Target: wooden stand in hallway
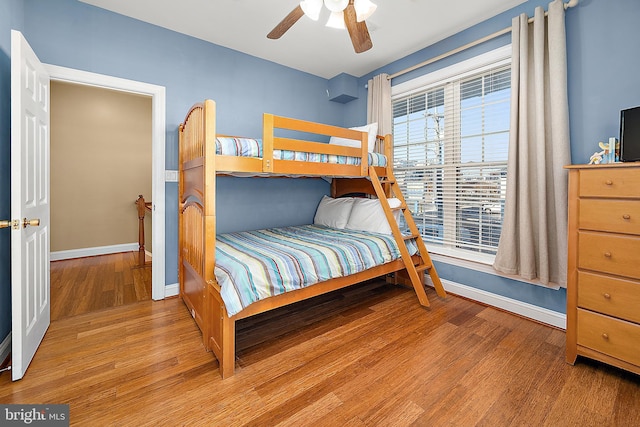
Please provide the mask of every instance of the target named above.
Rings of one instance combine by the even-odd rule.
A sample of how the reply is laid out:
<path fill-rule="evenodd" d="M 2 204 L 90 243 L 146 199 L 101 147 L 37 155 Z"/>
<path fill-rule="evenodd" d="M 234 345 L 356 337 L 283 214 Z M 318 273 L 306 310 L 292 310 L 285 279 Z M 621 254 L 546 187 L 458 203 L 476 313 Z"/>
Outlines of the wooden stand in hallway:
<path fill-rule="evenodd" d="M 138 218 L 139 228 L 139 238 L 138 261 L 138 267 L 144 267 L 148 263 L 152 262 L 147 260 L 145 246 L 145 239 L 144 222 L 147 211 L 151 212 L 152 202 L 146 202 L 143 195 L 139 195 L 139 196 L 135 203 L 137 207 Z"/>

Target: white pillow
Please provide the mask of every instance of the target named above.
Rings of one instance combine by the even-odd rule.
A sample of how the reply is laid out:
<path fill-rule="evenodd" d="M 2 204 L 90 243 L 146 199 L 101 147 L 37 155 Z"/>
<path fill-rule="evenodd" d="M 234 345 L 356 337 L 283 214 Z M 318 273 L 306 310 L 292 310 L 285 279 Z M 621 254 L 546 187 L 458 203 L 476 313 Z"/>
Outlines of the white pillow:
<path fill-rule="evenodd" d="M 389 204 L 392 209 L 394 208 L 398 208 L 401 206 L 401 202 L 400 199 L 396 198 L 389 198 L 387 199 Z M 401 211 L 396 211 L 396 213 L 399 212 Z"/>
<path fill-rule="evenodd" d="M 350 229 L 364 231 L 375 232 L 383 234 L 392 234 L 391 229 L 379 200 L 375 199 L 357 198 L 354 201 L 350 216 L 345 228 Z M 396 198 L 388 199 L 391 208 L 399 207 L 401 204 L 400 200 Z M 399 222 L 401 213 L 400 209 L 393 212 L 397 223 Z"/>
<path fill-rule="evenodd" d="M 322 225 L 334 228 L 343 229 L 347 225 L 353 205 L 354 199 L 349 197 L 335 199 L 325 195 L 320 202 L 314 218 L 314 224 L 318 225 Z"/>
<path fill-rule="evenodd" d="M 377 122 L 358 127 L 349 128 L 357 131 L 368 132 L 368 152 L 372 152 L 374 151 L 378 128 L 378 124 Z M 337 137 L 331 137 L 329 143 L 332 144 L 360 148 L 360 141 L 356 140 Z"/>

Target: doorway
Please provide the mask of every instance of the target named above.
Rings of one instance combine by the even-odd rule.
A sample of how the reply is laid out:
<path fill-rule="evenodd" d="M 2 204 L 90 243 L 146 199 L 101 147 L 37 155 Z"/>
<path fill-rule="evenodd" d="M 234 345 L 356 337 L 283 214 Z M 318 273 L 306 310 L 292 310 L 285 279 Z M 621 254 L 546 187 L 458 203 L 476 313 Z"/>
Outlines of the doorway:
<path fill-rule="evenodd" d="M 141 95 L 150 96 L 152 100 L 152 190 L 151 199 L 153 203 L 151 210 L 152 218 L 152 251 L 154 261 L 152 267 L 152 299 L 160 300 L 170 295 L 166 292 L 165 279 L 165 190 L 164 186 L 166 117 L 165 88 L 161 86 L 62 67 L 44 64 L 50 75 L 50 80 L 72 83 L 97 87 Z"/>
<path fill-rule="evenodd" d="M 151 215 L 145 215 L 141 224 L 137 205 L 133 202 L 141 195 L 151 201 L 152 170 L 152 108 L 150 95 L 142 95 L 67 82 L 50 81 L 50 162 L 51 226 L 50 239 L 51 261 L 51 320 L 151 299 L 151 263 L 137 262 L 134 253 L 138 252 L 140 231 L 146 235 L 142 241 L 150 250 L 152 241 Z"/>

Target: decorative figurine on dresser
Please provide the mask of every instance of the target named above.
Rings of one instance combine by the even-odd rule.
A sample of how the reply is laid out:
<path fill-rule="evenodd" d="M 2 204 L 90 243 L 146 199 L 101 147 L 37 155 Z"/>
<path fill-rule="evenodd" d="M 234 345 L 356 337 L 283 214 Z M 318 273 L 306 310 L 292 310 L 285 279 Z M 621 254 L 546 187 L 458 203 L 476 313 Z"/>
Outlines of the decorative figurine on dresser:
<path fill-rule="evenodd" d="M 574 364 L 578 355 L 598 360 L 640 375 L 640 162 L 597 165 L 580 165 L 566 166 L 569 171 L 568 266 L 567 299 L 566 356 L 567 363 Z"/>

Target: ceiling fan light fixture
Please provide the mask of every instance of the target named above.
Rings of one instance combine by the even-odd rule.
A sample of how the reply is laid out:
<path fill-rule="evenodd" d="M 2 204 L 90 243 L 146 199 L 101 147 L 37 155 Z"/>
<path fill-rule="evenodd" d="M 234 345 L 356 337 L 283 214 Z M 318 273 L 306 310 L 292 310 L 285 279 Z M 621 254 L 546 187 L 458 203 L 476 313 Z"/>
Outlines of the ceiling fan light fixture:
<path fill-rule="evenodd" d="M 349 2 L 349 0 L 324 0 L 324 5 L 332 12 L 341 12 L 348 6 Z"/>
<path fill-rule="evenodd" d="M 357 22 L 361 22 L 367 20 L 375 11 L 378 6 L 369 0 L 354 0 L 354 6 L 356 13 L 357 18 Z"/>
<path fill-rule="evenodd" d="M 315 21 L 319 19 L 323 3 L 323 0 L 303 0 L 300 2 L 300 6 L 306 16 Z"/>
<path fill-rule="evenodd" d="M 327 22 L 325 26 L 338 29 L 346 29 L 346 27 L 344 19 L 344 12 L 342 11 L 339 11 L 335 12 L 331 12 L 331 13 Z"/>

